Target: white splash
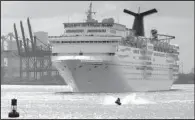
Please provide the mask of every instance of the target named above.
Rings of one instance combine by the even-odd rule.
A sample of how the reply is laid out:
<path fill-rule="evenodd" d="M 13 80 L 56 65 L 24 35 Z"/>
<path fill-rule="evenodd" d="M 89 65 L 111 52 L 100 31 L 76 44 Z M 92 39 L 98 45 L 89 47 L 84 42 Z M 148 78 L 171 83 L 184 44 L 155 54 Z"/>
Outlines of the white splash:
<path fill-rule="evenodd" d="M 134 92 L 133 94 L 125 96 L 124 98 L 119 97 L 121 100 L 122 105 L 133 104 L 155 104 L 155 102 L 150 101 L 146 99 L 142 98 L 138 97 L 140 98 L 136 97 L 136 95 Z M 116 101 L 118 97 L 110 96 L 108 96 L 104 98 L 103 104 L 106 105 L 116 105 L 115 101 Z"/>
<path fill-rule="evenodd" d="M 103 103 L 105 105 L 115 105 L 116 103 L 115 102 L 117 98 L 113 96 L 108 96 L 104 98 Z"/>

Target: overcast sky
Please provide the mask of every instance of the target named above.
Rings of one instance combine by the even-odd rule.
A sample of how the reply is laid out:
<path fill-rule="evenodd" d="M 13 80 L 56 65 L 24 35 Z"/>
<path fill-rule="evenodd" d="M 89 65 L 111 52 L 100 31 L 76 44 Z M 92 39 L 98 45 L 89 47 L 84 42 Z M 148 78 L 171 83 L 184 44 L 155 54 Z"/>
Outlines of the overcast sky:
<path fill-rule="evenodd" d="M 159 33 L 173 35 L 177 38 L 171 42 L 180 46 L 180 60 L 183 61 L 183 68 L 184 72 L 189 72 L 194 65 L 194 1 L 160 1 L 162 2 L 154 1 L 93 1 L 93 10 L 98 13 L 93 17 L 100 21 L 104 18 L 113 17 L 115 20 L 115 22 L 125 25 L 130 28 L 132 28 L 133 21 L 133 17 L 122 12 L 124 8 L 136 12 L 138 11 L 138 7 L 140 7 L 140 13 L 150 9 L 155 8 L 158 10 L 158 13 L 145 17 L 145 30 L 146 36 L 149 36 L 150 30 L 155 27 Z M 16 23 L 19 34 L 21 36 L 19 25 L 19 21 L 22 20 L 24 28 L 26 32 L 26 36 L 28 36 L 28 31 L 26 19 L 30 17 L 33 32 L 40 31 L 45 31 L 49 33 L 49 35 L 59 35 L 63 33 L 63 22 L 75 22 L 84 21 L 86 18 L 85 12 L 87 11 L 90 1 L 1 1 L 1 35 L 6 34 L 13 31 L 13 23 Z"/>

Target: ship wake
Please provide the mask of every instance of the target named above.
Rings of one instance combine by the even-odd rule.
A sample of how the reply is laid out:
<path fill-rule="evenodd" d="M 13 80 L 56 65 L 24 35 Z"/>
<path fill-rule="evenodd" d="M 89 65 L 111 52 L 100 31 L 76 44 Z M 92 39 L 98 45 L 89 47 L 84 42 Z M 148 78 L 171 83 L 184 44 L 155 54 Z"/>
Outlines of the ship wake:
<path fill-rule="evenodd" d="M 144 98 L 136 97 L 136 93 L 133 93 L 133 94 L 125 96 L 125 97 L 119 99 L 121 99 L 121 103 L 122 105 L 133 104 L 155 104 L 155 102 L 151 101 L 148 100 Z M 105 105 L 116 105 L 115 101 L 116 101 L 118 97 L 112 96 L 106 96 L 103 100 L 102 104 Z"/>

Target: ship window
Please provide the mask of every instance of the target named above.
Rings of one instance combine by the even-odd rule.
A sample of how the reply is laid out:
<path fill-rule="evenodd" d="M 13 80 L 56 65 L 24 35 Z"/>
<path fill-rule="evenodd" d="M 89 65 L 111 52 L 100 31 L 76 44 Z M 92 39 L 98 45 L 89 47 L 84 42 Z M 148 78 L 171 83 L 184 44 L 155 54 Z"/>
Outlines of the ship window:
<path fill-rule="evenodd" d="M 66 30 L 66 33 L 79 33 L 84 32 L 84 30 Z"/>
<path fill-rule="evenodd" d="M 118 41 L 49 41 L 52 43 L 118 43 Z M 139 50 L 135 50 L 135 53 L 139 54 Z"/>
<path fill-rule="evenodd" d="M 104 29 L 92 29 L 90 30 L 86 31 L 88 32 L 106 32 L 106 30 Z"/>

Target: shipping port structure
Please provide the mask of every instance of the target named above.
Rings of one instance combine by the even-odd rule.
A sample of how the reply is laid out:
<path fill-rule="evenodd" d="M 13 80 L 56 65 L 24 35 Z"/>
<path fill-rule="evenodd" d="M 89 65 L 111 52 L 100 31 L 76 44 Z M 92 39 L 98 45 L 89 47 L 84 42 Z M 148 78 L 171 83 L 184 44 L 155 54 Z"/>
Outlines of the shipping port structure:
<path fill-rule="evenodd" d="M 36 32 L 35 31 L 33 35 L 29 18 L 27 18 L 27 22 L 29 34 L 29 38 L 27 38 L 27 37 L 24 30 L 22 21 L 20 21 L 20 26 L 22 35 L 19 37 L 18 33 L 15 22 L 13 26 L 14 30 L 14 33 L 10 33 L 4 36 L 1 36 L 1 68 L 5 73 L 4 77 L 2 78 L 5 82 L 8 79 L 16 79 L 28 81 L 43 79 L 49 79 L 54 76 L 59 76 L 59 74 L 55 67 L 52 66 L 51 57 L 51 46 L 47 41 L 47 35 L 48 33 L 42 31 Z"/>

